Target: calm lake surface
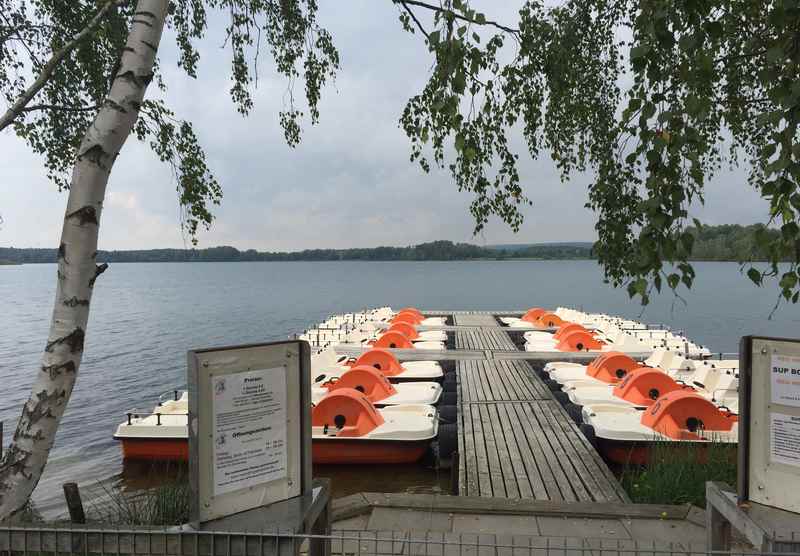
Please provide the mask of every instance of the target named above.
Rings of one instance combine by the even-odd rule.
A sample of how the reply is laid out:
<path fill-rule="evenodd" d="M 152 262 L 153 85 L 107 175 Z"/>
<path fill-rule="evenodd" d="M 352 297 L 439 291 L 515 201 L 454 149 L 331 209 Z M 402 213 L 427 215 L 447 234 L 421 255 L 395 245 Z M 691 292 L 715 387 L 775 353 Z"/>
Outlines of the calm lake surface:
<path fill-rule="evenodd" d="M 592 261 L 484 261 L 476 262 L 357 262 L 113 264 L 100 278 L 95 291 L 83 365 L 48 467 L 34 497 L 40 510 L 50 514 L 61 510 L 61 484 L 72 479 L 84 484 L 104 479 L 128 489 L 149 482 L 146 470 L 122 467 L 119 448 L 111 436 L 130 408 L 152 408 L 159 394 L 185 386 L 185 356 L 187 349 L 283 339 L 324 319 L 330 314 L 383 305 L 398 307 L 411 305 L 426 309 L 507 310 L 564 305 L 668 324 L 715 351 L 736 352 L 740 335 L 755 333 L 791 337 L 799 336 L 800 306 L 782 305 L 770 321 L 768 316 L 776 301 L 777 289 L 758 289 L 739 273 L 736 263 L 696 263 L 697 277 L 693 291 L 684 294 L 686 305 L 667 293 L 644 310 L 626 295 L 603 284 L 599 267 Z M 5 424 L 5 446 L 9 441 L 38 365 L 46 337 L 55 289 L 56 265 L 0 266 L 0 373 L 4 380 L 0 393 L 0 418 Z M 316 470 L 322 476 L 338 475 L 338 495 L 365 490 L 434 490 L 447 480 L 428 470 L 394 471 L 379 474 L 356 469 L 326 469 Z"/>

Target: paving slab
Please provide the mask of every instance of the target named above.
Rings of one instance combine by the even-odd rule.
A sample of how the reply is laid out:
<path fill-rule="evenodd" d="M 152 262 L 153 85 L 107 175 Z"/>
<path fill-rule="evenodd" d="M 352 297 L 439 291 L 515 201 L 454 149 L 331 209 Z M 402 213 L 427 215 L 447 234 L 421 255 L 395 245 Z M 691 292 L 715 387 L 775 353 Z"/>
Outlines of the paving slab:
<path fill-rule="evenodd" d="M 452 530 L 456 533 L 490 533 L 508 535 L 539 535 L 540 533 L 537 521 L 535 516 L 495 515 L 465 514 L 453 514 L 452 519 Z"/>
<path fill-rule="evenodd" d="M 538 525 L 542 535 L 556 537 L 569 537 L 592 538 L 628 539 L 632 538 L 620 519 L 598 519 L 537 516 Z"/>
<path fill-rule="evenodd" d="M 432 511 L 409 510 L 401 509 L 377 507 L 373 511 L 368 523 L 368 530 L 408 531 L 410 530 L 448 532 L 452 531 L 452 521 L 451 514 Z"/>
<path fill-rule="evenodd" d="M 623 520 L 624 524 L 634 539 L 659 541 L 669 543 L 679 543 L 683 545 L 690 543 L 694 544 L 699 543 L 705 545 L 706 537 L 706 529 L 686 520 L 670 520 L 638 519 L 636 520 Z"/>
<path fill-rule="evenodd" d="M 332 529 L 334 531 L 362 531 L 366 530 L 368 525 L 370 516 L 366 514 L 333 522 Z"/>

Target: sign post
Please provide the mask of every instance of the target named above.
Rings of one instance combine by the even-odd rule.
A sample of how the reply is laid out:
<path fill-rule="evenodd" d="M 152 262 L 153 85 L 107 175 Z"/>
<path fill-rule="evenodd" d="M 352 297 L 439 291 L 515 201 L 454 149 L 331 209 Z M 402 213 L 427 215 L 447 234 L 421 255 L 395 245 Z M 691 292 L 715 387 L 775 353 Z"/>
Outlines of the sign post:
<path fill-rule="evenodd" d="M 189 418 L 189 461 L 192 496 L 192 527 L 203 530 L 251 531 L 271 529 L 296 533 L 305 532 L 327 505 L 328 491 L 312 488 L 311 471 L 310 382 L 310 357 L 308 343 L 293 340 L 281 342 L 197 350 L 188 352 Z"/>
<path fill-rule="evenodd" d="M 716 483 L 707 483 L 708 530 L 711 550 L 725 550 L 729 542 L 731 525 L 743 532 L 756 547 L 766 551 L 800 551 L 800 340 L 747 336 L 742 338 L 740 346 L 738 478 L 737 493 L 732 492 L 729 487 Z"/>

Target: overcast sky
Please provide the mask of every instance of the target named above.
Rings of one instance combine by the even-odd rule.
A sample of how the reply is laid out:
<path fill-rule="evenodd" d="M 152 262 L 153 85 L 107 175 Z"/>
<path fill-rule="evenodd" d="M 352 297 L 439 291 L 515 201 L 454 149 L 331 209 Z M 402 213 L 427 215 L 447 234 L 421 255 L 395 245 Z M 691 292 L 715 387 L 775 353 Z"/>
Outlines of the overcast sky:
<path fill-rule="evenodd" d="M 534 206 L 525 209 L 526 221 L 517 235 L 502 223 L 494 220 L 480 236 L 473 237 L 468 194 L 458 192 L 446 171 L 426 175 L 409 160 L 409 144 L 397 122 L 407 99 L 422 88 L 431 62 L 421 39 L 402 32 L 395 8 L 389 0 L 322 0 L 319 21 L 332 32 L 343 66 L 334 86 L 324 90 L 319 126 L 305 125 L 302 144 L 294 150 L 286 146 L 277 119 L 287 84 L 271 74 L 269 56 L 262 56 L 260 84 L 254 94 L 256 108 L 248 118 L 239 117 L 228 97 L 228 60 L 218 33 L 205 42 L 197 81 L 186 79 L 175 68 L 176 53 L 172 34 L 163 40 L 161 58 L 170 90 L 168 98 L 180 117 L 192 120 L 226 194 L 211 231 L 200 234 L 200 247 L 221 245 L 268 250 L 414 244 L 439 239 L 486 244 L 594 240 L 594 215 L 584 207 L 588 177 L 582 175 L 563 185 L 548 158 L 532 161 L 518 139 L 522 183 Z M 175 187 L 170 172 L 145 147 L 132 138 L 124 147 L 111 176 L 100 232 L 100 249 L 125 249 L 187 246 L 180 229 Z M 0 133 L 0 213 L 5 221 L 0 232 L 0 246 L 56 247 L 67 196 L 47 181 L 41 163 L 12 133 Z M 706 207 L 694 211 L 706 224 L 749 223 L 765 219 L 766 205 L 746 184 L 744 171 L 740 170 L 716 178 L 708 187 Z M 503 3 L 502 10 L 483 2 L 499 20 L 514 23 L 514 2 Z"/>

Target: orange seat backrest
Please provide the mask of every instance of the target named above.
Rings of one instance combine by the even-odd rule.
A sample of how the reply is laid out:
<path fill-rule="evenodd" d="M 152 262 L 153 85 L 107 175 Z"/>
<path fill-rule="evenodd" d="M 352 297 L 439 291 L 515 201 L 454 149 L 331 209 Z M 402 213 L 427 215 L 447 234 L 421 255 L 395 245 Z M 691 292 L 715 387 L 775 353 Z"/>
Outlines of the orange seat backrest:
<path fill-rule="evenodd" d="M 401 313 L 411 313 L 411 314 L 416 316 L 419 320 L 423 320 L 425 317 L 420 310 L 415 307 L 404 307 L 398 311 L 396 312 Z"/>
<path fill-rule="evenodd" d="M 527 322 L 535 323 L 539 317 L 547 311 L 544 309 L 536 307 L 538 308 L 531 308 L 522 316 L 522 320 L 529 321 Z"/>
<path fill-rule="evenodd" d="M 396 315 L 390 322 L 393 324 L 402 322 L 407 323 L 414 325 L 418 324 L 423 321 L 422 317 L 415 315 L 417 314 L 406 312 L 401 312 Z"/>
<path fill-rule="evenodd" d="M 543 328 L 548 328 L 559 327 L 566 322 L 553 312 L 543 312 L 534 323 L 537 326 Z"/>
<path fill-rule="evenodd" d="M 374 368 L 381 372 L 384 376 L 395 376 L 401 374 L 404 370 L 396 358 L 392 353 L 382 349 L 372 349 L 361 354 L 355 362 L 353 366 L 359 366 L 366 365 Z"/>
<path fill-rule="evenodd" d="M 395 331 L 399 332 L 407 337 L 408 339 L 413 340 L 419 337 L 419 334 L 416 329 L 412 324 L 405 322 L 398 322 L 392 324 L 388 329 L 388 331 Z"/>
<path fill-rule="evenodd" d="M 663 395 L 673 391 L 680 390 L 682 386 L 660 369 L 649 367 L 637 367 L 629 372 L 613 389 L 613 395 L 635 405 L 648 407 Z"/>
<path fill-rule="evenodd" d="M 332 431 L 340 430 L 336 436 L 347 437 L 362 437 L 384 423 L 384 419 L 364 394 L 353 389 L 341 388 L 325 395 L 312 409 L 312 426 L 321 427 L 328 426 Z"/>
<path fill-rule="evenodd" d="M 339 379 L 328 384 L 327 387 L 329 391 L 335 391 L 342 388 L 349 388 L 363 393 L 373 404 L 385 399 L 397 393 L 394 387 L 382 373 L 372 366 L 368 365 L 356 365 L 341 375 Z"/>
<path fill-rule="evenodd" d="M 397 348 L 404 349 L 413 348 L 413 345 L 407 336 L 397 331 L 388 331 L 380 336 L 373 345 L 379 348 Z"/>
<path fill-rule="evenodd" d="M 560 326 L 553 336 L 554 339 L 559 339 L 571 332 L 578 330 L 589 332 L 585 327 L 580 324 L 569 322 L 571 323 L 566 323 Z"/>
<path fill-rule="evenodd" d="M 584 330 L 575 330 L 564 335 L 556 346 L 556 350 L 568 352 L 575 352 L 592 350 L 596 350 L 601 348 L 603 344 L 599 341 L 590 333 Z"/>
<path fill-rule="evenodd" d="M 639 366 L 636 361 L 624 353 L 611 351 L 595 359 L 587 366 L 586 373 L 587 375 L 607 383 L 615 383 L 620 381 L 631 371 Z"/>
<path fill-rule="evenodd" d="M 708 439 L 701 435 L 705 431 L 729 432 L 737 420 L 736 416 L 723 412 L 710 401 L 694 392 L 689 390 L 677 390 L 669 393 L 661 397 L 643 413 L 640 423 L 667 437 L 679 440 L 701 440 Z"/>

